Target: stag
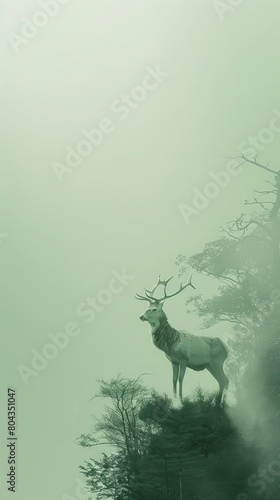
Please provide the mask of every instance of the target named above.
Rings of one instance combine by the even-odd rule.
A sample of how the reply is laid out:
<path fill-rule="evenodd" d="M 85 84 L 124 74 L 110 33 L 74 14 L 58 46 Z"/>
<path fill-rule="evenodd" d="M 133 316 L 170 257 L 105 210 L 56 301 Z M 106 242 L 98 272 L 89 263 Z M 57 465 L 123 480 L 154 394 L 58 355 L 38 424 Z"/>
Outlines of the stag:
<path fill-rule="evenodd" d="M 173 371 L 173 392 L 175 399 L 177 396 L 177 383 L 179 378 L 179 396 L 182 403 L 183 398 L 182 391 L 183 381 L 187 367 L 197 371 L 207 369 L 210 373 L 217 381 L 219 385 L 219 390 L 216 402 L 220 403 L 228 387 L 229 381 L 224 372 L 223 365 L 227 357 L 227 350 L 224 344 L 219 338 L 215 337 L 197 336 L 188 332 L 175 330 L 169 323 L 163 308 L 164 301 L 179 294 L 188 287 L 195 288 L 191 281 L 191 276 L 185 285 L 181 283 L 179 288 L 175 293 L 167 294 L 167 286 L 172 277 L 166 280 L 161 280 L 160 275 L 155 286 L 150 290 L 145 289 L 145 295 L 136 294 L 136 298 L 139 300 L 149 301 L 149 305 L 147 309 L 139 318 L 143 321 L 147 321 L 150 326 L 153 342 L 156 347 L 163 351 L 171 363 Z M 155 298 L 154 294 L 156 290 L 162 284 L 164 288 L 163 295 L 161 298 Z"/>

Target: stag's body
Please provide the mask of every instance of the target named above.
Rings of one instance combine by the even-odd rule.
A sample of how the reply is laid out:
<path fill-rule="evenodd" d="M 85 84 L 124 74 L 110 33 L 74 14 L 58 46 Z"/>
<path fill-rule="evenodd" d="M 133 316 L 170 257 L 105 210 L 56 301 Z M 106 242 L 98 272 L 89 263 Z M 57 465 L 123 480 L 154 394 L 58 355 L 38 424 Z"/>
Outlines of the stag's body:
<path fill-rule="evenodd" d="M 215 337 L 197 336 L 188 332 L 179 331 L 170 326 L 166 315 L 162 309 L 162 299 L 153 299 L 153 291 L 150 295 L 146 293 L 150 303 L 149 307 L 140 318 L 143 321 L 148 321 L 151 327 L 152 338 L 155 346 L 164 352 L 166 356 L 172 364 L 173 372 L 173 391 L 175 398 L 177 393 L 177 383 L 179 378 L 179 394 L 182 402 L 182 386 L 185 373 L 187 367 L 197 371 L 207 369 L 219 383 L 219 388 L 218 401 L 221 401 L 224 391 L 227 390 L 229 382 L 223 370 L 223 364 L 227 357 L 227 351 L 225 346 L 221 340 Z M 188 285 L 193 286 L 190 281 L 183 287 L 181 286 L 180 291 Z M 166 286 L 167 282 L 158 281 Z M 170 298 L 165 293 L 164 298 Z"/>
<path fill-rule="evenodd" d="M 228 380 L 223 371 L 223 364 L 227 357 L 227 352 L 225 346 L 219 338 L 211 338 L 204 336 L 197 336 L 188 332 L 183 331 L 179 331 L 171 327 L 164 312 L 162 310 L 162 319 L 156 328 L 151 327 L 152 338 L 155 346 L 164 352 L 166 356 L 172 364 L 173 370 L 173 390 L 175 398 L 177 391 L 177 382 L 179 377 L 179 391 L 181 401 L 182 399 L 182 385 L 186 367 L 196 371 L 207 369 L 219 383 L 219 402 L 222 398 L 223 392 L 228 386 Z"/>

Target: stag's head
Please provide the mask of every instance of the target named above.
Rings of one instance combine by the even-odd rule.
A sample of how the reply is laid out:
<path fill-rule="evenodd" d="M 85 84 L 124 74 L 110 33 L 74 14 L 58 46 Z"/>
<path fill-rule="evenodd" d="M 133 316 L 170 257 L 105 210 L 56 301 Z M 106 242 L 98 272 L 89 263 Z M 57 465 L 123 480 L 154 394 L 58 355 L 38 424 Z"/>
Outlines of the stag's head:
<path fill-rule="evenodd" d="M 162 280 L 159 275 L 158 281 L 155 286 L 150 290 L 145 289 L 145 295 L 136 294 L 136 299 L 147 301 L 149 305 L 145 312 L 139 317 L 143 321 L 147 321 L 153 327 L 158 326 L 166 317 L 166 316 L 162 308 L 163 308 L 164 301 L 178 294 L 182 291 L 189 286 L 194 287 L 191 281 L 191 275 L 188 280 L 188 281 L 184 286 L 181 282 L 179 289 L 175 292 L 168 295 L 166 290 L 167 286 L 172 277 L 166 280 Z M 164 288 L 164 293 L 162 297 L 158 298 L 154 298 L 154 293 L 161 284 Z"/>

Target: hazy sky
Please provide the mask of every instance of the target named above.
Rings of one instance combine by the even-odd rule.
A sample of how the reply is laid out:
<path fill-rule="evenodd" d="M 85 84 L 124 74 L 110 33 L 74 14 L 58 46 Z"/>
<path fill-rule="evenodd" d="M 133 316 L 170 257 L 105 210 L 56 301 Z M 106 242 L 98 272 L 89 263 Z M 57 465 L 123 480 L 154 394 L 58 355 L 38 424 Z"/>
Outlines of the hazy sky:
<path fill-rule="evenodd" d="M 134 293 L 152 285 L 159 272 L 164 276 L 176 274 L 175 259 L 179 253 L 190 255 L 202 249 L 204 243 L 219 236 L 219 227 L 242 212 L 244 199 L 255 196 L 253 190 L 262 187 L 266 176 L 247 165 L 213 198 L 199 215 L 193 215 L 188 225 L 179 210 L 181 204 L 192 206 L 195 189 L 203 191 L 211 179 L 210 173 L 225 170 L 229 162 L 222 155 L 235 155 L 240 143 L 260 135 L 258 144 L 263 162 L 277 163 L 280 140 L 280 109 L 279 32 L 280 12 L 277 0 L 258 1 L 246 0 L 218 15 L 214 1 L 118 0 L 71 0 L 64 5 L 44 0 L 45 16 L 39 2 L 28 0 L 2 0 L 2 66 L 5 77 L 1 92 L 4 121 L 4 166 L 1 220 L 2 271 L 5 283 L 3 325 L 5 348 L 2 352 L 1 422 L 6 422 L 6 391 L 9 386 L 17 388 L 18 408 L 18 499 L 23 500 L 57 500 L 67 493 L 74 498 L 79 465 L 90 456 L 97 456 L 98 451 L 85 450 L 74 444 L 75 437 L 90 430 L 91 414 L 100 414 L 103 405 L 89 400 L 99 387 L 95 379 L 115 377 L 120 371 L 124 376 L 136 377 L 141 373 L 149 373 L 144 380 L 159 391 L 171 394 L 171 367 L 163 354 L 152 345 L 148 326 L 138 320 L 146 304 L 134 300 Z M 69 322 L 76 322 L 80 331 L 37 376 L 30 374 L 25 385 L 18 371 L 19 365 L 31 368 L 32 350 L 40 352 L 51 342 L 49 334 L 63 331 Z M 184 306 L 186 298 L 195 293 L 209 294 L 210 280 L 193 275 L 197 293 L 190 289 L 164 306 L 171 324 L 182 329 L 200 329 L 200 319 L 188 320 Z M 112 293 L 112 299 L 87 325 L 86 298 L 109 297 L 113 277 L 124 269 L 132 279 L 118 286 L 118 293 Z M 79 164 L 72 170 L 66 163 L 67 152 L 75 150 L 85 137 L 83 130 L 97 129 L 91 154 L 79 160 L 77 156 L 68 160 Z M 191 394 L 195 386 L 214 389 L 216 385 L 207 374 L 187 371 L 184 384 L 185 394 Z M 6 498 L 5 473 L 7 466 L 5 432 L 2 428 L 1 468 L 1 498 Z M 225 337 L 229 328 L 224 325 L 213 330 Z M 42 27 L 36 28 L 31 22 L 33 18 Z"/>

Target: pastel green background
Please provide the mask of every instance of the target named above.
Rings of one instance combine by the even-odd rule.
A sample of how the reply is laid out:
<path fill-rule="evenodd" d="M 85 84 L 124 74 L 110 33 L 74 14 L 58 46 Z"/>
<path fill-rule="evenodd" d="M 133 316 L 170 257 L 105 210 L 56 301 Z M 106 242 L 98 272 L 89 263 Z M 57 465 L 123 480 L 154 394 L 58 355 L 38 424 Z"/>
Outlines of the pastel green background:
<path fill-rule="evenodd" d="M 174 262 L 178 253 L 190 255 L 202 249 L 204 243 L 219 236 L 219 227 L 242 212 L 244 199 L 254 196 L 254 189 L 263 188 L 266 175 L 247 165 L 208 206 L 187 225 L 178 208 L 182 203 L 191 205 L 194 187 L 202 191 L 210 179 L 209 172 L 223 170 L 228 162 L 222 155 L 236 155 L 239 144 L 269 125 L 275 107 L 280 110 L 279 32 L 280 12 L 278 0 L 245 0 L 227 12 L 221 21 L 211 0 L 147 0 L 139 1 L 103 0 L 71 1 L 27 44 L 19 47 L 19 53 L 14 52 L 8 39 L 9 32 L 20 33 L 23 17 L 31 18 L 40 9 L 37 2 L 29 0 L 2 0 L 2 99 L 4 140 L 1 224 L 0 232 L 9 234 L 1 243 L 3 287 L 1 386 L 1 449 L 0 454 L 1 498 L 8 498 L 5 482 L 6 460 L 6 390 L 9 385 L 18 389 L 18 489 L 16 497 L 22 500 L 57 500 L 69 493 L 74 499 L 79 465 L 90 456 L 97 457 L 100 450 L 84 450 L 73 443 L 76 437 L 89 430 L 92 414 L 100 414 L 102 403 L 89 400 L 99 387 L 95 379 L 115 377 L 120 371 L 126 378 L 148 373 L 143 380 L 160 391 L 171 394 L 171 368 L 164 355 L 153 347 L 147 325 L 138 321 L 144 304 L 134 300 L 134 293 L 152 285 L 159 273 L 166 277 L 177 272 Z M 82 129 L 96 127 L 102 118 L 112 115 L 110 108 L 112 101 L 141 83 L 147 66 L 158 66 L 168 73 L 168 78 L 122 122 L 115 117 L 116 128 L 72 174 L 59 184 L 50 163 L 64 160 L 66 146 L 75 147 L 82 138 Z M 19 365 L 31 366 L 31 349 L 41 350 L 48 341 L 47 333 L 58 332 L 71 320 L 79 322 L 82 332 L 36 377 L 30 377 L 28 387 L 23 384 L 17 369 Z M 124 267 L 135 278 L 88 326 L 76 314 L 77 305 L 107 286 L 113 269 L 120 270 Z M 172 326 L 199 332 L 199 318 L 188 318 L 183 304 L 193 290 L 188 290 L 165 305 Z M 217 387 L 208 374 L 187 371 L 184 384 L 185 394 L 191 394 L 197 385 L 212 390 Z M 278 166 L 280 134 L 275 133 L 273 141 L 266 145 L 260 158 Z M 210 281 L 194 274 L 193 280 L 199 293 L 208 295 L 214 284 Z M 224 325 L 210 331 L 226 338 L 230 327 Z"/>

